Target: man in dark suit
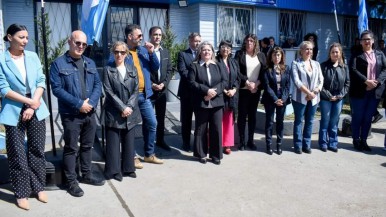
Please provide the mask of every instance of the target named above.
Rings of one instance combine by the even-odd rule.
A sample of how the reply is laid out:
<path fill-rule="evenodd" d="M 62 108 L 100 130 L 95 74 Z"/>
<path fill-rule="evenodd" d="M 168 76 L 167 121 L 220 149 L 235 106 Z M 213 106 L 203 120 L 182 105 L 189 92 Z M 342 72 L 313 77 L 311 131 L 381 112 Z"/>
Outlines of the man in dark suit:
<path fill-rule="evenodd" d="M 161 27 L 157 26 L 152 26 L 149 31 L 150 42 L 154 45 L 154 52 L 159 60 L 160 64 L 160 68 L 156 71 L 151 71 L 151 79 L 153 92 L 153 96 L 151 97 L 155 111 L 157 121 L 156 140 L 156 146 L 157 146 L 166 150 L 169 151 L 171 150 L 170 146 L 165 143 L 164 138 L 165 121 L 166 105 L 166 99 L 167 87 L 170 81 L 172 74 L 172 67 L 169 52 L 167 49 L 161 47 L 162 33 Z"/>
<path fill-rule="evenodd" d="M 182 149 L 188 152 L 191 152 L 190 145 L 190 140 L 191 130 L 193 111 L 193 107 L 191 99 L 191 96 L 188 79 L 188 74 L 189 70 L 188 69 L 190 65 L 196 57 L 197 48 L 201 42 L 201 38 L 200 34 L 196 33 L 191 33 L 188 38 L 189 40 L 189 47 L 187 50 L 183 51 L 178 54 L 178 71 L 181 77 L 178 91 L 178 95 L 180 98 L 180 114 L 181 126 L 183 145 Z"/>

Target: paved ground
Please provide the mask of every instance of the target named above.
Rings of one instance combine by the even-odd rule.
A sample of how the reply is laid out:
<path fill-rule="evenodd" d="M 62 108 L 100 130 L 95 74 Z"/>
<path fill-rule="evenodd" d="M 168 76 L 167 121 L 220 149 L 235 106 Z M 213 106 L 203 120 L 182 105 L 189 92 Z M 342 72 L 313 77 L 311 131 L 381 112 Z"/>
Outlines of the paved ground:
<path fill-rule="evenodd" d="M 155 165 L 144 163 L 144 168 L 137 171 L 138 179 L 126 178 L 121 182 L 113 180 L 100 187 L 81 185 L 85 192 L 82 198 L 74 198 L 62 190 L 48 191 L 49 203 L 44 205 L 33 198 L 29 198 L 31 211 L 23 211 L 15 206 L 15 200 L 9 185 L 0 185 L 0 216 L 8 217 L 19 216 L 53 216 L 116 217 L 125 216 L 148 217 L 155 216 L 159 217 L 180 216 L 192 217 L 275 216 L 317 216 L 375 216 L 386 216 L 386 190 L 385 186 L 386 174 L 386 152 L 382 150 L 386 125 L 385 121 L 374 124 L 372 138 L 367 141 L 373 147 L 373 152 L 363 153 L 353 150 L 350 138 L 340 137 L 339 153 L 328 152 L 324 153 L 316 149 L 317 135 L 313 136 L 313 151 L 311 155 L 304 154 L 298 155 L 293 152 L 291 137 L 285 137 L 284 150 L 282 156 L 265 154 L 265 147 L 262 133 L 255 133 L 255 141 L 259 147 L 257 151 L 232 152 L 230 156 L 225 156 L 219 167 L 209 162 L 205 165 L 198 163 L 191 154 L 180 150 L 181 140 L 177 130 L 167 133 L 165 140 L 174 147 L 170 153 L 158 149 L 156 154 L 165 160 L 165 165 Z M 104 162 L 94 161 L 95 174 L 100 175 Z M 142 150 L 142 140 L 137 138 L 137 151 Z M 180 114 L 175 110 L 171 109 L 171 113 L 178 119 Z M 169 108 L 177 108 L 176 104 L 168 104 Z M 168 125 L 175 130 L 179 126 Z"/>

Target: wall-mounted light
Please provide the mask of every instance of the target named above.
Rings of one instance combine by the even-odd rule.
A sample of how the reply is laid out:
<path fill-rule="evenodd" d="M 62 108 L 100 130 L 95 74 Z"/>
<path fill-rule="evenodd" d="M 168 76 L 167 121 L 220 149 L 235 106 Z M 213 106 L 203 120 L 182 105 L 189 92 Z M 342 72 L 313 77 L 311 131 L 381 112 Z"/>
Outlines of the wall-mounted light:
<path fill-rule="evenodd" d="M 178 0 L 179 7 L 187 7 L 188 5 L 188 1 L 186 0 Z"/>

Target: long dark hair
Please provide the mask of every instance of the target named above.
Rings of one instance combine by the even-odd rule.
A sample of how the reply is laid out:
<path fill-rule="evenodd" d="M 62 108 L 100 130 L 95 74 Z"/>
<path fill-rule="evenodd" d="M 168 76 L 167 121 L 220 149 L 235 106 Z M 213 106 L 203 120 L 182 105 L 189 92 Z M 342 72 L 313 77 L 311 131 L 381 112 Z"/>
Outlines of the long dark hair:
<path fill-rule="evenodd" d="M 255 34 L 249 33 L 251 34 L 246 35 L 243 41 L 242 47 L 241 50 L 245 52 L 246 52 L 246 46 L 247 40 L 248 38 L 252 38 L 255 42 L 255 46 L 253 56 L 256 56 L 259 52 L 259 43 L 258 38 Z"/>
<path fill-rule="evenodd" d="M 221 51 L 221 46 L 225 45 L 231 48 L 232 50 L 232 43 L 228 40 L 222 40 L 219 45 L 218 47 L 219 49 L 216 54 L 216 58 L 219 59 L 224 58 L 221 56 L 220 49 Z M 231 58 L 232 56 L 232 52 L 231 52 L 228 57 Z"/>
<path fill-rule="evenodd" d="M 342 46 L 340 46 L 342 45 L 336 42 L 334 42 L 334 43 L 330 45 L 328 55 L 328 60 L 332 61 L 331 60 L 331 59 L 330 55 L 331 51 L 334 47 L 338 48 L 339 51 L 341 55 L 339 59 L 338 60 L 338 64 L 342 66 L 346 65 L 345 64 L 344 59 L 345 59 Z"/>
<path fill-rule="evenodd" d="M 285 66 L 285 55 L 283 49 L 279 47 L 275 47 L 269 51 L 267 57 L 267 66 L 269 69 L 273 69 L 274 68 L 274 64 L 272 60 L 272 55 L 278 53 L 279 53 L 283 56 L 282 57 L 279 63 L 280 73 L 284 72 L 286 67 Z"/>
<path fill-rule="evenodd" d="M 16 23 L 11 25 L 7 28 L 6 34 L 3 38 L 4 41 L 9 41 L 8 38 L 8 34 L 12 36 L 16 34 L 17 32 L 25 30 L 26 32 L 27 30 L 27 29 L 25 25 L 21 25 Z"/>

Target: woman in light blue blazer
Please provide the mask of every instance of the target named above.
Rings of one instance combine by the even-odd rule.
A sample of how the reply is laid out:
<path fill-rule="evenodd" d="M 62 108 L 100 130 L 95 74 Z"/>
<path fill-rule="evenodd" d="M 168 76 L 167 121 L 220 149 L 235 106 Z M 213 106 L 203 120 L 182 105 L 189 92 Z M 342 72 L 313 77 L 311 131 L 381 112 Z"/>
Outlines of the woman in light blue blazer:
<path fill-rule="evenodd" d="M 33 194 L 40 202 L 47 203 L 47 196 L 44 191 L 45 183 L 45 158 L 44 154 L 45 140 L 45 118 L 50 115 L 47 107 L 41 97 L 45 89 L 45 76 L 42 70 L 42 66 L 36 53 L 24 50 L 28 42 L 28 33 L 25 25 L 12 24 L 7 30 L 4 41 L 9 42 L 9 48 L 4 52 L 0 54 L 0 92 L 2 100 L 0 118 L 0 123 L 4 125 L 6 130 L 6 146 L 11 180 L 17 202 L 17 206 L 28 211 L 29 207 L 28 198 Z M 24 143 L 25 133 L 27 136 L 27 149 Z"/>
<path fill-rule="evenodd" d="M 295 153 L 300 154 L 304 152 L 310 155 L 311 151 L 311 138 L 314 116 L 316 112 L 318 104 L 320 100 L 320 92 L 323 86 L 323 81 L 324 81 L 320 65 L 317 61 L 312 60 L 314 43 L 308 41 L 303 41 L 300 45 L 299 54 L 300 58 L 293 61 L 292 66 L 293 91 L 292 96 L 292 101 L 295 117 L 293 133 L 293 138 Z M 304 118 L 304 128 L 302 131 L 302 124 Z"/>

